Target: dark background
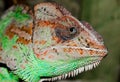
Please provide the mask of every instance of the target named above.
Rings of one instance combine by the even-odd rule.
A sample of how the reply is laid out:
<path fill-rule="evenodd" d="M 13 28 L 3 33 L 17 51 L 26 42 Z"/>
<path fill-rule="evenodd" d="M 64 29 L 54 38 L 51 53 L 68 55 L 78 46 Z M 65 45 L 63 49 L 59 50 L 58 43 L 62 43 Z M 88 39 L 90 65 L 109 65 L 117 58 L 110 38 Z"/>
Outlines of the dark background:
<path fill-rule="evenodd" d="M 80 74 L 74 78 L 70 78 L 66 80 L 62 81 L 58 81 L 61 82 L 120 82 L 120 45 L 120 0 L 53 0 L 54 1 L 61 4 L 62 5 L 69 10 L 72 14 L 74 16 L 80 20 L 83 20 L 88 22 L 93 26 L 96 31 L 100 33 L 103 37 L 105 42 L 105 44 L 107 47 L 109 52 L 108 55 L 101 63 L 97 68 L 90 71 L 86 72 Z M 47 0 L 20 0 L 16 3 L 15 0 L 0 0 L 0 15 L 2 15 L 3 11 L 4 11 L 12 5 L 15 4 L 17 4 L 23 3 L 28 5 L 32 7 L 34 5 L 40 2 L 47 1 Z M 52 0 L 48 0 L 49 1 L 51 1 Z"/>

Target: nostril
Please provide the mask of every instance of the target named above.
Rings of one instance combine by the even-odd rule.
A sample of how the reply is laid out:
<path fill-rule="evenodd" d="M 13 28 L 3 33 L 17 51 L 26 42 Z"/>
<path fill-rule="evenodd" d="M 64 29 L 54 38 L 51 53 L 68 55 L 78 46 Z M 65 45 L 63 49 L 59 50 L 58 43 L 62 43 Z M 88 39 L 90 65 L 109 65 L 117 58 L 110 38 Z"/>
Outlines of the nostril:
<path fill-rule="evenodd" d="M 103 52 L 102 56 L 101 54 L 102 58 L 106 58 L 107 56 L 107 52 L 105 52 L 107 51 Z"/>
<path fill-rule="evenodd" d="M 108 49 L 106 48 L 104 48 L 105 52 L 104 50 L 104 58 L 107 57 L 108 51 Z"/>

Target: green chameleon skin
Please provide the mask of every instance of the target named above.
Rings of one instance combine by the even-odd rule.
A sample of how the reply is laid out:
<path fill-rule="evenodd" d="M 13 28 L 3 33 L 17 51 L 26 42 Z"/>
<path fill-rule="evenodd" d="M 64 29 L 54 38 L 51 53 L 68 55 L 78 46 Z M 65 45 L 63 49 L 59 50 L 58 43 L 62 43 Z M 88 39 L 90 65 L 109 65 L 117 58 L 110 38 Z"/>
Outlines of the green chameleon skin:
<path fill-rule="evenodd" d="M 29 9 L 29 8 L 30 7 L 23 5 L 14 6 L 7 10 L 0 20 L 0 63 L 4 64 L 11 70 L 9 71 L 8 72 L 7 68 L 0 66 L 0 82 L 18 82 L 19 78 L 25 81 L 30 82 L 36 82 L 49 81 L 60 80 L 68 77 L 72 77 L 84 71 L 90 70 L 94 67 L 96 67 L 107 53 L 107 49 L 105 48 L 104 43 L 101 36 L 95 31 L 92 29 L 91 25 L 86 22 L 81 22 L 71 15 L 72 14 L 63 7 L 55 3 L 42 3 L 35 5 L 34 10 Z"/>

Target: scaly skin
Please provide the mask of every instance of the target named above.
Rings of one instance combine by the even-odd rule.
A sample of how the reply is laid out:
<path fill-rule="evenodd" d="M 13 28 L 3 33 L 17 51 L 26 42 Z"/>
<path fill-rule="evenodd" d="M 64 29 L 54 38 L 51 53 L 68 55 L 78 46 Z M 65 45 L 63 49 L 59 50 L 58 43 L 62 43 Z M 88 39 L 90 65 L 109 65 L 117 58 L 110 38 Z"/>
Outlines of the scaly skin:
<path fill-rule="evenodd" d="M 46 80 L 50 81 L 51 80 L 59 80 L 67 77 L 74 76 L 78 74 L 78 72 L 80 73 L 85 70 L 86 71 L 91 69 L 97 65 L 107 53 L 107 51 L 104 45 L 102 38 L 98 33 L 94 31 L 90 24 L 86 22 L 81 22 L 71 15 L 71 13 L 61 6 L 55 3 L 39 3 L 41 4 L 37 4 L 34 8 L 34 12 L 28 7 L 23 5 L 15 6 L 11 7 L 2 17 L 0 21 L 0 63 L 2 63 L 6 65 L 11 71 L 5 71 L 3 74 L 3 71 L 0 71 L 0 81 L 7 82 L 8 80 L 17 82 L 18 78 L 20 78 L 25 81 L 30 82 L 36 82 Z M 0 70 L 6 70 L 6 68 L 1 66 Z M 4 77 L 4 73 L 6 73 L 7 77 L 3 78 L 1 77 Z M 47 78 L 50 77 L 52 78 Z"/>

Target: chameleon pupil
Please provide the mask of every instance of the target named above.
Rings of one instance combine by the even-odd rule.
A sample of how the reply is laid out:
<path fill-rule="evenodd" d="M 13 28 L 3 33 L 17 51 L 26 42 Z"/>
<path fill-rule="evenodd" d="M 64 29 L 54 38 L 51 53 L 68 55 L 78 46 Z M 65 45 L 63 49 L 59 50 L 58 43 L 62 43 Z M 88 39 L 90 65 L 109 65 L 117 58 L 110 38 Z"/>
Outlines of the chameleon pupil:
<path fill-rule="evenodd" d="M 70 34 L 75 34 L 77 31 L 75 27 L 71 27 L 70 30 L 69 28 Z"/>

